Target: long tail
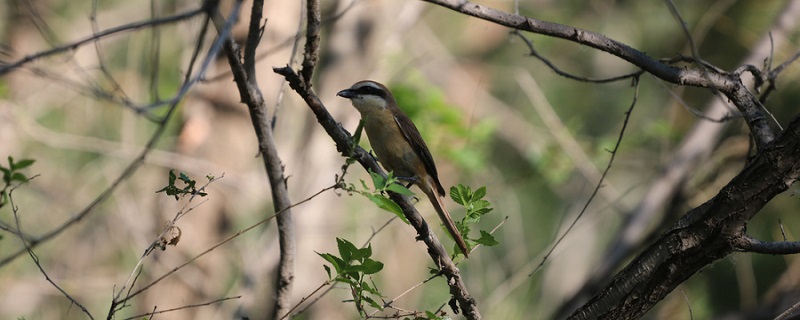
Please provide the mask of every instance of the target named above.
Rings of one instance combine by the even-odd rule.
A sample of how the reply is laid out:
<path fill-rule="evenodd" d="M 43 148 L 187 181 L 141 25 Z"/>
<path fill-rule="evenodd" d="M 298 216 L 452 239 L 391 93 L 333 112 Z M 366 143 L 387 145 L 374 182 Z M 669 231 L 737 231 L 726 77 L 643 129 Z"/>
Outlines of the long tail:
<path fill-rule="evenodd" d="M 455 225 L 449 213 L 445 207 L 441 196 L 436 193 L 432 185 L 428 181 L 426 186 L 421 188 L 423 192 L 427 195 L 432 204 L 446 228 L 466 258 L 468 258 L 469 251 L 465 242 Z"/>

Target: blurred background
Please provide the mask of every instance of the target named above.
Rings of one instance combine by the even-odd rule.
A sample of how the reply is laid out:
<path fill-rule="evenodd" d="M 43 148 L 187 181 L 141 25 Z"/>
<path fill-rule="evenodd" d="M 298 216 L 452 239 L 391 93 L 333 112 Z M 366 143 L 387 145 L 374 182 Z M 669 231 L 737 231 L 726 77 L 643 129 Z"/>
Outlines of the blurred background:
<path fill-rule="evenodd" d="M 495 229 L 500 246 L 480 248 L 458 266 L 485 319 L 548 319 L 563 313 L 578 292 L 590 292 L 603 284 L 652 239 L 690 209 L 710 199 L 745 165 L 750 149 L 747 125 L 735 117 L 722 124 L 703 119 L 698 113 L 717 119 L 736 112 L 707 90 L 674 86 L 647 75 L 641 78 L 637 100 L 611 169 L 584 215 L 539 269 L 543 257 L 586 205 L 610 158 L 636 91 L 629 80 L 598 85 L 564 78 L 529 54 L 528 44 L 505 28 L 419 1 L 330 1 L 321 1 L 323 25 L 320 62 L 315 73 L 314 90 L 334 117 L 352 132 L 358 124 L 358 113 L 335 93 L 364 78 L 388 84 L 429 145 L 444 185 L 486 186 L 494 211 L 484 218 L 479 229 Z M 37 177 L 13 192 L 22 238 L 37 239 L 74 218 L 117 179 L 148 143 L 170 106 L 157 103 L 176 97 L 205 20 L 201 14 L 191 19 L 127 31 L 31 62 L 0 77 L 0 164 L 7 166 L 6 157 L 37 160 L 24 174 Z M 207 175 L 223 178 L 208 186 L 208 196 L 187 205 L 195 208 L 175 224 L 183 231 L 179 244 L 146 257 L 135 289 L 143 286 L 230 236 L 274 213 L 267 181 L 246 107 L 240 101 L 225 58 L 213 59 L 204 78 L 190 89 L 141 167 L 79 221 L 33 249 L 49 277 L 98 318 L 106 317 L 114 293 L 126 282 L 144 251 L 186 202 L 155 192 L 166 185 L 169 170 L 183 171 L 201 183 Z M 167 319 L 203 319 L 262 318 L 270 312 L 279 245 L 273 221 L 235 238 L 152 287 L 116 314 L 116 319 L 236 296 L 240 298 L 156 316 Z M 274 133 L 293 202 L 298 202 L 333 184 L 345 161 L 302 100 L 271 70 L 303 58 L 292 50 L 303 13 L 298 1 L 265 1 L 266 26 L 258 51 L 258 82 L 276 122 Z M 795 257 L 734 253 L 683 283 L 647 315 L 651 319 L 770 318 L 797 301 L 800 267 Z M 0 2 L 0 60 L 5 64 L 125 24 L 187 12 L 201 5 L 196 1 L 112 1 L 14 0 Z M 664 2 L 597 0 L 575 1 L 509 1 L 480 1 L 494 8 L 601 33 L 657 58 L 691 55 L 685 35 Z M 792 27 L 796 15 L 787 14 L 787 1 L 675 1 L 704 60 L 731 72 L 756 53 L 753 62 L 760 69 L 771 55 L 767 33 L 782 14 Z M 293 209 L 298 243 L 293 301 L 299 302 L 328 279 L 317 251 L 335 253 L 337 236 L 361 246 L 394 215 L 375 207 L 366 197 L 329 190 Z M 47 282 L 22 246 L 10 205 L 0 210 L 0 319 L 83 319 L 87 316 Z M 389 301 L 427 278 L 434 265 L 411 227 L 395 220 L 372 238 L 373 258 L 386 264 L 384 270 L 371 278 Z M 637 71 L 624 60 L 563 40 L 525 33 L 538 52 L 564 71 L 594 80 Z M 748 225 L 748 233 L 765 241 L 794 240 L 800 221 L 795 194 L 778 196 Z M 798 113 L 800 69 L 794 64 L 784 71 L 765 106 L 785 126 Z M 339 285 L 300 315 L 300 319 L 358 319 L 349 289 Z M 440 277 L 403 295 L 394 305 L 407 310 L 436 310 L 449 301 L 448 287 Z M 800 46 L 796 27 L 773 36 L 773 67 L 793 55 Z M 687 145 L 700 154 L 667 189 L 655 189 L 672 167 L 682 166 L 680 153 Z M 234 39 L 244 41 L 251 3 L 242 5 L 242 21 L 233 28 Z M 344 181 L 357 184 L 370 178 L 360 166 L 350 166 Z M 425 200 L 416 205 L 427 220 L 439 224 L 432 207 Z M 214 39 L 212 30 L 204 40 L 201 59 Z M 465 213 L 448 199 L 449 210 L 459 218 Z M 227 15 L 233 4 L 223 0 L 221 11 Z M 714 133 L 695 132 L 702 122 Z M 703 143 L 690 145 L 688 137 L 700 137 Z M 453 243 L 434 227 L 449 249 Z"/>

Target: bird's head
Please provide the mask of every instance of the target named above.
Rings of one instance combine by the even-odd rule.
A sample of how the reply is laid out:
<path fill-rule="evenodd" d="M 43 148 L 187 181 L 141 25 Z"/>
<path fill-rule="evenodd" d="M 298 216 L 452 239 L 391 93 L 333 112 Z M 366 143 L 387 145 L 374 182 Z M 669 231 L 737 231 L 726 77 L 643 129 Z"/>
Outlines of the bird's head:
<path fill-rule="evenodd" d="M 395 104 L 394 98 L 388 88 L 377 82 L 369 80 L 365 80 L 353 84 L 350 88 L 340 91 L 336 95 L 350 100 L 354 107 L 363 115 L 385 110 Z"/>

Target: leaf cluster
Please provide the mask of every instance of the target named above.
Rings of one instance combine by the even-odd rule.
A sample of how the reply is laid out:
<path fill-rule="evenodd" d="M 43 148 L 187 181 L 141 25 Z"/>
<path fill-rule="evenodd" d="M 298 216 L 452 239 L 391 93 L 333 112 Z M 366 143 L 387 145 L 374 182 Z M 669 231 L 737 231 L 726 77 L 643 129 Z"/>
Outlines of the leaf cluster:
<path fill-rule="evenodd" d="M 328 275 L 330 281 L 344 283 L 350 286 L 353 297 L 353 301 L 361 316 L 367 316 L 362 304 L 366 303 L 376 309 L 383 310 L 383 305 L 375 301 L 382 297 L 376 286 L 365 281 L 366 276 L 375 274 L 382 270 L 384 266 L 381 262 L 371 259 L 372 251 L 371 245 L 364 248 L 358 248 L 352 243 L 344 239 L 337 238 L 337 243 L 339 256 L 328 253 L 316 253 L 333 265 L 334 276 L 331 269 L 327 264 L 323 266 Z"/>
<path fill-rule="evenodd" d="M 486 196 L 486 187 L 482 186 L 473 192 L 470 187 L 459 184 L 450 188 L 450 196 L 452 200 L 465 208 L 466 212 L 465 216 L 459 221 L 454 221 L 459 231 L 462 235 L 470 249 L 477 245 L 492 246 L 500 244 L 490 233 L 484 230 L 480 230 L 480 237 L 472 239 L 469 235 L 472 225 L 479 223 L 482 217 L 492 211 L 491 203 L 483 198 Z M 453 252 L 460 252 L 456 247 Z"/>
<path fill-rule="evenodd" d="M 177 176 L 174 172 L 174 170 L 169 170 L 168 185 L 161 189 L 155 192 L 158 193 L 165 192 L 167 195 L 175 197 L 175 201 L 180 199 L 178 198 L 186 195 L 198 195 L 204 197 L 208 194 L 197 189 L 196 185 L 196 181 L 192 179 L 182 171 Z M 182 188 L 177 187 L 175 184 L 178 179 L 186 185 Z M 207 176 L 210 182 L 214 177 Z"/>
<path fill-rule="evenodd" d="M 8 167 L 0 166 L 0 172 L 2 172 L 3 178 L 3 187 L 0 191 L 0 209 L 9 201 L 8 194 L 14 182 L 23 183 L 29 180 L 27 176 L 19 171 L 32 165 L 36 161 L 31 159 L 24 159 L 17 162 L 14 161 L 13 157 L 8 156 Z"/>

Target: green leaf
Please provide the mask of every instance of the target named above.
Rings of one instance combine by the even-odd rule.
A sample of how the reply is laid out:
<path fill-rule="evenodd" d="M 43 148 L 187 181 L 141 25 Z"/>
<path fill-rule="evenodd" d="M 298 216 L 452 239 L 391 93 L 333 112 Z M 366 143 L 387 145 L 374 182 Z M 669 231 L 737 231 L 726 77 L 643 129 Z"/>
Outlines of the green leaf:
<path fill-rule="evenodd" d="M 364 119 L 361 119 L 354 133 L 353 140 L 353 147 L 357 146 L 360 142 L 362 131 L 364 124 Z"/>
<path fill-rule="evenodd" d="M 481 236 L 481 237 L 477 239 L 473 239 L 475 242 L 485 246 L 494 246 L 499 244 L 499 242 L 489 233 L 483 230 L 480 230 Z"/>
<path fill-rule="evenodd" d="M 384 265 L 384 264 L 378 261 L 370 259 L 366 259 L 360 266 L 359 270 L 365 274 L 374 274 L 379 272 L 383 269 Z"/>
<path fill-rule="evenodd" d="M 177 177 L 176 176 L 174 172 L 174 170 L 170 170 L 169 172 L 168 185 L 170 186 L 174 186 L 175 181 Z"/>
<path fill-rule="evenodd" d="M 458 184 L 460 185 L 454 186 L 453 185 L 450 189 L 450 196 L 453 201 L 463 206 L 467 204 L 468 197 L 466 187 L 463 187 L 465 186 Z"/>
<path fill-rule="evenodd" d="M 341 259 L 337 257 L 327 253 L 318 253 L 317 251 L 317 254 L 327 261 L 330 262 L 338 274 L 342 273 L 343 268 L 346 266 L 346 263 Z"/>
<path fill-rule="evenodd" d="M 486 194 L 486 187 L 484 186 L 482 186 L 476 190 L 472 196 L 472 201 L 479 200 L 483 198 Z"/>
<path fill-rule="evenodd" d="M 331 271 L 330 267 L 327 265 L 323 265 L 323 267 L 325 270 L 328 276 L 329 281 L 332 278 Z"/>
<path fill-rule="evenodd" d="M 11 181 L 15 181 L 24 182 L 28 180 L 26 176 L 24 174 L 17 172 L 15 172 L 11 175 L 10 180 Z"/>
<path fill-rule="evenodd" d="M 446 316 L 441 316 L 437 315 L 433 312 L 425 310 L 426 316 L 425 320 L 448 320 L 452 319 Z"/>
<path fill-rule="evenodd" d="M 373 170 L 368 170 L 369 173 L 372 179 L 373 184 L 375 189 L 378 190 L 382 190 L 385 188 L 387 179 L 382 176 L 379 174 L 372 171 Z"/>
<path fill-rule="evenodd" d="M 355 245 L 350 242 L 346 240 L 341 238 L 337 238 L 337 245 L 339 252 L 340 256 L 345 262 L 348 266 L 353 259 L 353 255 L 359 249 Z"/>
<path fill-rule="evenodd" d="M 28 159 L 24 159 L 20 161 L 12 165 L 11 165 L 10 169 L 13 171 L 14 170 L 18 170 L 23 169 L 32 165 L 35 161 L 36 160 Z"/>
<path fill-rule="evenodd" d="M 350 285 L 354 286 L 357 284 L 352 279 L 340 276 L 334 279 L 334 281 L 347 284 Z"/>
<path fill-rule="evenodd" d="M 187 176 L 184 172 L 180 172 L 179 175 L 180 180 L 181 180 L 188 184 L 191 183 L 195 182 Z"/>
<path fill-rule="evenodd" d="M 366 258 L 370 257 L 372 253 L 371 245 L 365 248 L 357 249 L 354 253 L 352 257 L 352 260 L 357 261 L 361 261 Z"/>
<path fill-rule="evenodd" d="M 380 296 L 382 296 L 380 292 L 376 289 L 378 288 L 372 288 L 367 282 L 363 281 L 361 282 L 361 286 L 363 290 L 375 295 Z"/>
<path fill-rule="evenodd" d="M 409 189 L 402 185 L 397 183 L 393 183 L 389 185 L 388 184 L 387 190 L 403 195 L 407 196 L 411 196 L 415 194 L 409 190 Z"/>
<path fill-rule="evenodd" d="M 368 198 L 380 208 L 386 210 L 395 214 L 408 225 L 409 223 L 402 211 L 399 205 L 387 197 L 379 194 L 364 194 Z"/>
<path fill-rule="evenodd" d="M 365 301 L 371 306 L 376 309 L 383 310 L 383 306 L 379 304 L 374 300 L 370 297 L 366 296 L 364 296 L 361 298 Z"/>

